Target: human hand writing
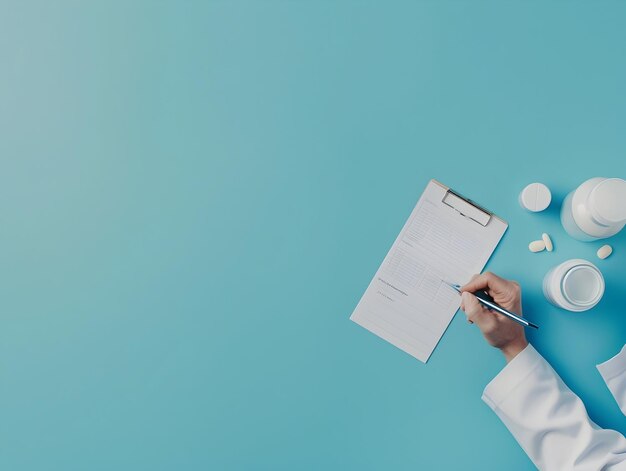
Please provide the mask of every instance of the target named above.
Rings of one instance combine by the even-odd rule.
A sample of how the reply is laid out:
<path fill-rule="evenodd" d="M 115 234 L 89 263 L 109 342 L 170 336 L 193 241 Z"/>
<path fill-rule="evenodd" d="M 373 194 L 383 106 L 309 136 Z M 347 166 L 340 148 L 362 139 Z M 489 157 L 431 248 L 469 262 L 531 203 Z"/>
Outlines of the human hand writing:
<path fill-rule="evenodd" d="M 502 307 L 521 316 L 522 312 L 521 299 L 521 289 L 519 284 L 513 281 L 506 280 L 490 272 L 478 275 L 474 275 L 470 281 L 461 288 L 462 293 L 461 308 L 466 314 L 468 321 L 478 326 L 488 343 L 502 351 L 508 362 L 528 345 L 523 326 L 496 312 L 490 311 L 481 305 L 477 299 L 472 293 L 481 290 L 485 291 Z"/>

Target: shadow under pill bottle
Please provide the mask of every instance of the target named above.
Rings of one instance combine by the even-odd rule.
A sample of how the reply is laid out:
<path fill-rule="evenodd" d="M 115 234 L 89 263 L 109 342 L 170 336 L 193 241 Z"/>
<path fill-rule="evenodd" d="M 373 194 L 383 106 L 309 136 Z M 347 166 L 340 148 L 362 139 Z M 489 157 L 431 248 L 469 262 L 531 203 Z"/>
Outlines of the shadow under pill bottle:
<path fill-rule="evenodd" d="M 571 259 L 549 270 L 543 280 L 543 291 L 546 298 L 552 305 L 574 312 L 580 312 L 588 310 L 598 304 L 604 294 L 605 286 L 604 279 L 599 269 L 591 262 L 581 259 Z"/>

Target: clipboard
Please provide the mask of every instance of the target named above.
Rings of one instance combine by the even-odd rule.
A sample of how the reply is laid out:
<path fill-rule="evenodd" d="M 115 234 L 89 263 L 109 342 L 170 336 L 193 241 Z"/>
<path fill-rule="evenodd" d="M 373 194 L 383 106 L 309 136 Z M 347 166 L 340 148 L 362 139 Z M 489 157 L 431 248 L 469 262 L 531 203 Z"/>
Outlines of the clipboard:
<path fill-rule="evenodd" d="M 461 297 L 443 281 L 465 284 L 473 274 L 481 272 L 509 226 L 505 221 L 483 207 L 452 189 L 433 179 L 428 184 L 392 246 L 374 276 L 351 316 L 351 320 L 421 361 L 427 362 L 459 307 Z"/>

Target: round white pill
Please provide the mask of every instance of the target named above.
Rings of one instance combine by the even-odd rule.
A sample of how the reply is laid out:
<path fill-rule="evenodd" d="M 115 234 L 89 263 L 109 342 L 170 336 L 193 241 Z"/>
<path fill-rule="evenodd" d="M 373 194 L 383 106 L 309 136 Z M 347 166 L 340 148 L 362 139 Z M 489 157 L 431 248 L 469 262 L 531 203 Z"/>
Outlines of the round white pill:
<path fill-rule="evenodd" d="M 602 259 L 606 259 L 609 255 L 610 256 L 613 250 L 611 246 L 609 245 L 605 245 L 598 249 L 597 254 L 598 258 Z"/>
<path fill-rule="evenodd" d="M 551 201 L 551 193 L 547 186 L 541 183 L 531 183 L 523 189 L 519 196 L 519 202 L 522 207 L 533 212 L 537 212 L 545 210 L 549 205 Z"/>
<path fill-rule="evenodd" d="M 543 233 L 542 235 L 542 239 L 545 245 L 545 247 L 548 252 L 552 252 L 553 250 L 553 244 L 550 237 L 547 233 Z"/>
<path fill-rule="evenodd" d="M 543 240 L 538 240 L 531 242 L 529 245 L 529 250 L 532 252 L 538 252 L 542 251 L 546 248 L 545 244 Z"/>

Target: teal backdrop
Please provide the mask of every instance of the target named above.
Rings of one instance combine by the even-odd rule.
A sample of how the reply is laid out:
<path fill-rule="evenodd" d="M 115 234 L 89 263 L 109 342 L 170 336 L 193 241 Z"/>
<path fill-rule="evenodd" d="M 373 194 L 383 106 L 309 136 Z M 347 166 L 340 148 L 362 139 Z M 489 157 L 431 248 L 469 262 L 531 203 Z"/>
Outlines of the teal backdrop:
<path fill-rule="evenodd" d="M 595 368 L 625 344 L 626 232 L 610 240 L 615 254 L 601 262 L 594 255 L 601 243 L 579 243 L 567 237 L 557 218 L 563 197 L 585 179 L 596 176 L 626 177 L 626 5 L 620 2 L 470 1 L 154 1 L 42 2 L 0 1 L 0 242 L 1 321 L 0 326 L 0 468 L 8 470 L 436 470 L 533 469 L 532 463 L 480 397 L 484 388 L 505 362 L 458 313 L 426 366 L 348 320 L 349 316 L 430 178 L 436 178 L 506 218 L 511 226 L 487 268 L 523 284 L 525 313 L 542 327 L 529 338 L 587 405 L 590 416 L 600 425 L 626 432 L 626 422 Z M 606 296 L 593 311 L 576 314 L 550 307 L 541 294 L 541 280 L 550 267 L 575 256 L 596 262 L 607 279 Z M 553 189 L 553 205 L 540 215 L 524 212 L 516 202 L 520 189 L 537 180 Z M 531 255 L 526 245 L 545 231 L 553 235 L 556 251 Z"/>

